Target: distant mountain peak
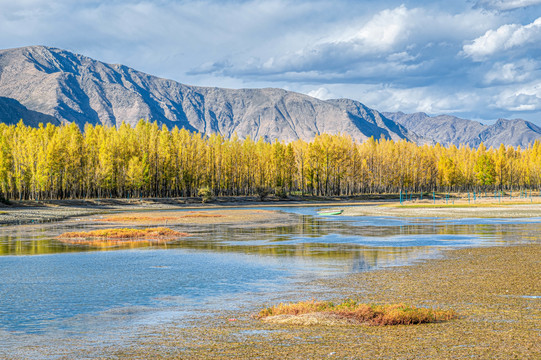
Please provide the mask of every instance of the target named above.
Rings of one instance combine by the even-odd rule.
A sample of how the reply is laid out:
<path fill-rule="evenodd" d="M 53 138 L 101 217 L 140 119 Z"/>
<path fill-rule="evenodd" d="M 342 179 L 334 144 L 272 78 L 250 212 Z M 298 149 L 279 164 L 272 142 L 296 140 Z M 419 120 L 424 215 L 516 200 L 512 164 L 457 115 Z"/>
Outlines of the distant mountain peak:
<path fill-rule="evenodd" d="M 29 110 L 45 115 L 45 119 L 67 123 L 76 122 L 81 128 L 87 123 L 117 126 L 123 121 L 134 126 L 142 118 L 172 127 L 176 126 L 205 134 L 218 133 L 228 138 L 236 132 L 240 138 L 249 136 L 256 139 L 292 141 L 298 139 L 311 140 L 314 136 L 325 132 L 331 134 L 346 133 L 361 142 L 371 136 L 398 139 L 408 139 L 407 130 L 360 103 L 345 99 L 334 103 L 321 100 L 302 94 L 274 88 L 256 89 L 231 89 L 191 86 L 143 73 L 121 64 L 108 64 L 61 49 L 44 46 L 32 46 L 23 48 L 0 50 L 0 95 L 15 100 Z M 11 123 L 14 119 L 1 119 Z"/>
<path fill-rule="evenodd" d="M 440 115 L 431 117 L 423 113 L 408 114 L 400 113 L 383 113 L 388 117 L 401 124 L 409 130 L 410 134 L 414 133 L 426 139 L 430 139 L 444 145 L 449 145 L 453 144 L 457 146 L 461 144 L 477 147 L 482 141 L 485 146 L 497 148 L 502 144 L 507 145 L 526 147 L 537 139 L 541 137 L 541 128 L 530 122 L 520 119 L 509 120 L 500 118 L 493 125 L 486 125 L 476 121 L 464 119 L 449 115 Z M 425 116 L 418 116 L 422 114 Z"/>

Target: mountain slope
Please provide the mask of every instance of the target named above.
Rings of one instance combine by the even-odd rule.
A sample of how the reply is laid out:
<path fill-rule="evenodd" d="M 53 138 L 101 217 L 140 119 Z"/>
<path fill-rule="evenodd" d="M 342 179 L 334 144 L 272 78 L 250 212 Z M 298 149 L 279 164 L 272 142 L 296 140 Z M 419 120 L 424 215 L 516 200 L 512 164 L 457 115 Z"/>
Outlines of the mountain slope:
<path fill-rule="evenodd" d="M 506 145 L 526 147 L 537 139 L 541 138 L 541 128 L 527 121 L 520 119 L 509 120 L 501 119 L 492 125 L 486 125 L 479 122 L 446 115 L 431 117 L 424 113 L 405 114 L 401 112 L 395 113 L 382 113 L 388 118 L 404 126 L 411 133 L 412 132 L 424 138 L 432 140 L 443 145 L 448 145 L 453 144 L 457 146 L 461 144 L 469 145 L 471 147 L 478 147 L 482 141 L 488 147 L 499 147 L 502 143 Z"/>
<path fill-rule="evenodd" d="M 141 119 L 148 119 L 171 127 L 176 126 L 207 134 L 216 133 L 229 137 L 236 133 L 240 137 L 262 138 L 267 141 L 279 140 L 290 141 L 298 139 L 310 140 L 318 133 L 347 133 L 355 139 L 361 141 L 373 136 L 377 138 L 383 136 L 397 140 L 408 137 L 406 129 L 359 103 L 346 105 L 340 101 L 328 102 L 305 95 L 278 89 L 242 89 L 238 90 L 190 86 L 142 73 L 125 66 L 107 64 L 68 51 L 40 46 L 0 50 L 0 96 L 16 100 L 31 111 L 37 112 L 61 122 L 76 122 L 81 128 L 87 123 L 117 126 L 123 121 L 133 125 Z"/>
<path fill-rule="evenodd" d="M 36 127 L 41 123 L 45 124 L 50 123 L 58 125 L 60 122 L 52 116 L 29 110 L 17 101 L 13 99 L 4 97 L 0 97 L 0 122 L 5 123 L 9 125 L 18 123 L 22 119 L 24 119 L 25 124 Z"/>

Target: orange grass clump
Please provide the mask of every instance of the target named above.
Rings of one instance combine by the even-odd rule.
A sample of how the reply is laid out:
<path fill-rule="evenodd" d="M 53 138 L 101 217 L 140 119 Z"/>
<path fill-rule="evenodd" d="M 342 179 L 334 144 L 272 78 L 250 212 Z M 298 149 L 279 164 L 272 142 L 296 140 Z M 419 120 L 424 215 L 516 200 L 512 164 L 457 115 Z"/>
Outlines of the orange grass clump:
<path fill-rule="evenodd" d="M 110 216 L 102 219 L 98 219 L 98 221 L 107 222 L 161 222 L 174 221 L 179 220 L 183 218 L 214 218 L 225 217 L 225 215 L 217 214 L 201 213 L 197 213 L 191 212 L 185 215 L 167 216 L 149 216 L 137 215 L 115 216 Z"/>
<path fill-rule="evenodd" d="M 88 240 L 97 239 L 118 240 L 135 239 L 169 239 L 188 235 L 188 234 L 161 227 L 156 228 L 136 229 L 127 228 L 109 229 L 98 230 L 87 232 L 70 232 L 64 233 L 58 236 L 58 239 L 62 240 L 71 239 Z"/>
<path fill-rule="evenodd" d="M 97 221 L 106 222 L 158 222 L 162 222 L 175 220 L 178 218 L 176 217 L 162 217 L 140 216 L 111 216 L 113 217 L 109 217 L 101 219 L 97 219 Z"/>
<path fill-rule="evenodd" d="M 272 316 L 281 315 L 298 315 L 314 313 L 330 314 L 345 319 L 353 320 L 356 322 L 371 325 L 406 325 L 438 322 L 450 320 L 456 318 L 457 314 L 451 310 L 419 308 L 404 304 L 380 305 L 358 303 L 355 300 L 349 299 L 339 304 L 335 304 L 331 302 L 315 301 L 315 300 L 296 303 L 282 304 L 266 308 L 260 311 L 256 318 L 260 319 Z"/>
<path fill-rule="evenodd" d="M 180 216 L 180 218 L 212 218 L 225 217 L 225 215 L 217 214 L 198 213 L 193 213 L 195 214 L 191 214 Z"/>

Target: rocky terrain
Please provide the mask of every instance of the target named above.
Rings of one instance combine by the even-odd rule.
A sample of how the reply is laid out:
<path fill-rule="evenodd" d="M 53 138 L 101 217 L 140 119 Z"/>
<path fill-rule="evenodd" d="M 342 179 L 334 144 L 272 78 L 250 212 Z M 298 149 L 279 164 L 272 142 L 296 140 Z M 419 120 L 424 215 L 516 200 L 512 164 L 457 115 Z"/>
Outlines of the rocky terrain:
<path fill-rule="evenodd" d="M 461 144 L 469 145 L 471 147 L 478 147 L 482 141 L 486 147 L 498 147 L 502 144 L 507 145 L 526 147 L 537 139 L 541 138 L 541 128 L 530 122 L 520 119 L 508 120 L 504 119 L 500 119 L 492 125 L 483 124 L 479 122 L 446 115 L 431 117 L 424 113 L 405 114 L 401 112 L 395 113 L 383 113 L 385 117 L 389 118 L 402 125 L 410 131 L 424 138 L 443 145 L 448 145 L 453 144 L 457 146 Z"/>
<path fill-rule="evenodd" d="M 87 57 L 59 49 L 40 46 L 0 50 L 0 96 L 11 99 L 23 109 L 38 113 L 45 122 L 75 122 L 82 128 L 86 123 L 118 126 L 124 121 L 134 126 L 141 119 L 147 119 L 171 127 L 176 126 L 207 134 L 216 133 L 229 137 L 236 133 L 241 139 L 249 136 L 255 139 L 292 141 L 298 139 L 311 140 L 316 134 L 327 133 L 334 134 L 345 133 L 360 141 L 373 136 L 377 138 L 384 136 L 395 140 L 407 138 L 407 130 L 373 110 L 357 102 L 340 100 L 333 102 L 324 101 L 305 95 L 280 89 L 227 89 L 190 86 L 146 74 L 122 65 L 105 64 Z M 7 111 L 0 120 L 7 123 L 17 122 L 21 117 L 27 123 L 32 125 L 37 121 L 22 111 Z"/>
<path fill-rule="evenodd" d="M 86 123 L 119 126 L 123 121 L 133 126 L 141 119 L 155 121 L 170 128 L 176 126 L 205 134 L 218 133 L 228 138 L 236 134 L 242 139 L 249 136 L 254 139 L 289 141 L 300 139 L 309 141 L 319 134 L 347 134 L 357 141 L 362 141 L 372 136 L 377 139 L 383 137 L 394 140 L 405 139 L 418 143 L 463 144 L 475 147 L 482 142 L 488 147 L 502 144 L 525 147 L 541 136 L 541 128 L 524 120 L 500 120 L 490 125 L 446 115 L 432 117 L 425 114 L 381 113 L 356 101 L 348 99 L 321 100 L 302 94 L 275 88 L 257 89 L 229 89 L 192 86 L 142 73 L 123 65 L 105 63 L 60 49 L 40 46 L 0 50 L 0 122 L 12 124 L 22 119 L 26 125 L 36 126 L 40 123 L 77 123 L 82 129 Z"/>

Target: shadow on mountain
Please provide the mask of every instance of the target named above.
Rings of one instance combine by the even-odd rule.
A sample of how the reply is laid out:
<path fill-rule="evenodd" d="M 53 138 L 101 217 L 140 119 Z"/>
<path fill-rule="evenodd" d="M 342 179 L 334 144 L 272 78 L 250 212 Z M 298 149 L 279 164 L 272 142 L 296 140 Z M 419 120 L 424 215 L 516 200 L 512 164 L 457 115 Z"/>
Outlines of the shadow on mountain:
<path fill-rule="evenodd" d="M 12 124 L 16 124 L 22 119 L 25 125 L 36 127 L 41 123 L 45 124 L 50 123 L 57 125 L 61 124 L 57 119 L 50 115 L 30 110 L 16 100 L 6 97 L 0 97 L 0 121 L 9 125 Z"/>

